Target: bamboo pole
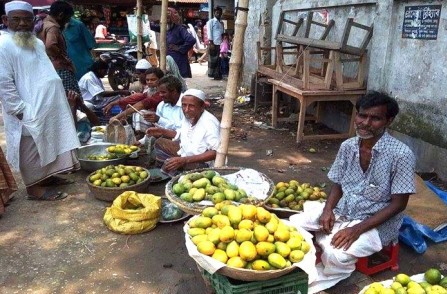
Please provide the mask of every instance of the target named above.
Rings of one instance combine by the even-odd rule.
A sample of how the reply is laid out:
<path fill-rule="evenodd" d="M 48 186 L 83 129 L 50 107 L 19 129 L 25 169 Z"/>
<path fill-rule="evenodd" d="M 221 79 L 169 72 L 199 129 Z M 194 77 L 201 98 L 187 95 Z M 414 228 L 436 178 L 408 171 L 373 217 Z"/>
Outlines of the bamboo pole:
<path fill-rule="evenodd" d="M 160 69 L 164 71 L 166 70 L 166 58 L 167 46 L 166 42 L 167 32 L 167 16 L 168 4 L 168 0 L 162 0 L 161 12 L 160 27 Z"/>
<path fill-rule="evenodd" d="M 221 144 L 217 152 L 215 163 L 215 167 L 221 167 L 225 165 L 226 157 L 228 153 L 228 150 L 234 103 L 237 96 L 237 89 L 239 85 L 239 79 L 242 69 L 242 63 L 244 52 L 243 48 L 244 46 L 244 38 L 247 25 L 247 21 L 249 0 L 239 0 L 239 10 L 238 8 L 235 24 L 235 31 L 232 54 L 230 61 L 230 68 L 228 81 L 224 99 L 224 105 L 220 129 L 221 131 Z"/>
<path fill-rule="evenodd" d="M 143 37 L 142 18 L 142 0 L 137 0 L 137 12 L 136 10 L 137 18 L 137 59 L 139 60 L 143 58 Z"/>

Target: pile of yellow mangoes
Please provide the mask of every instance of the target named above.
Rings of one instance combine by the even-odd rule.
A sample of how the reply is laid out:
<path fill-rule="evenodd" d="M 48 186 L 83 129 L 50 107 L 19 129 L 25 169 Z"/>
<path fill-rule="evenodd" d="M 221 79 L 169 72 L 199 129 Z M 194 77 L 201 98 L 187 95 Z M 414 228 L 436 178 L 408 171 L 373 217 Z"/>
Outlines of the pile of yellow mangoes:
<path fill-rule="evenodd" d="M 106 151 L 113 154 L 122 155 L 129 155 L 133 152 L 138 150 L 139 149 L 137 146 L 131 145 L 122 144 L 118 144 L 116 145 L 110 146 L 106 148 Z"/>
<path fill-rule="evenodd" d="M 179 182 L 173 185 L 172 190 L 179 198 L 187 202 L 199 202 L 203 200 L 208 200 L 215 204 L 228 200 L 243 203 L 251 203 L 253 204 L 259 202 L 259 200 L 249 195 L 242 189 L 233 184 L 229 183 L 226 179 L 216 174 L 216 172 L 212 170 L 207 170 L 200 172 L 196 172 L 184 175 Z"/>
<path fill-rule="evenodd" d="M 107 160 L 116 159 L 119 157 L 115 154 L 106 154 L 94 155 L 92 154 L 87 156 L 87 159 L 92 160 L 104 161 Z"/>
<path fill-rule="evenodd" d="M 187 233 L 199 252 L 224 263 L 230 267 L 262 271 L 269 270 L 283 269 L 289 267 L 294 263 L 300 262 L 311 248 L 310 244 L 306 242 L 302 235 L 293 227 L 287 225 L 274 214 L 261 207 L 248 204 L 233 205 L 230 201 L 224 201 L 212 207 L 206 207 L 200 215 L 189 220 Z"/>
<path fill-rule="evenodd" d="M 424 274 L 424 281 L 420 282 L 413 281 L 407 274 L 401 273 L 395 276 L 392 283 L 389 287 L 385 287 L 381 282 L 375 282 L 369 285 L 369 287 L 365 290 L 364 294 L 447 294 L 447 278 L 442 276 L 441 272 L 435 268 L 429 268 Z"/>
<path fill-rule="evenodd" d="M 308 183 L 304 183 L 300 184 L 297 180 L 292 180 L 288 182 L 278 182 L 275 186 L 275 191 L 273 196 L 267 201 L 266 205 L 275 208 L 285 208 L 297 211 L 302 211 L 304 202 L 310 200 L 326 201 L 327 195 L 321 187 L 312 186 Z"/>
<path fill-rule="evenodd" d="M 96 132 L 105 133 L 105 127 L 101 126 L 95 126 L 92 128 L 92 132 Z"/>
<path fill-rule="evenodd" d="M 143 167 L 134 166 L 116 165 L 118 166 L 111 165 L 97 170 L 89 177 L 89 182 L 95 186 L 107 187 L 111 188 L 120 187 L 120 188 L 127 187 L 140 183 L 146 179 L 149 175 L 147 171 Z"/>

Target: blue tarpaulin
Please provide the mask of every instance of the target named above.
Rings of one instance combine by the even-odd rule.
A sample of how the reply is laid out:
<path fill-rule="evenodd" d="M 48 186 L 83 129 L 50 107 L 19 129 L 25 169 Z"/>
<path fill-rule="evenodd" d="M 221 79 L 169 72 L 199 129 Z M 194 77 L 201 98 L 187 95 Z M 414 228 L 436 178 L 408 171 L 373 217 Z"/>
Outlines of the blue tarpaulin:
<path fill-rule="evenodd" d="M 436 243 L 447 241 L 447 223 L 441 225 L 434 229 L 419 223 L 414 220 L 409 216 L 405 216 L 402 225 L 400 229 L 399 238 L 400 241 L 412 248 L 418 253 L 423 253 L 426 251 L 427 247 L 426 239 Z M 447 192 L 441 190 L 426 180 L 425 184 L 437 195 L 441 198 L 443 202 L 447 205 Z M 445 220 L 447 221 L 447 215 Z"/>

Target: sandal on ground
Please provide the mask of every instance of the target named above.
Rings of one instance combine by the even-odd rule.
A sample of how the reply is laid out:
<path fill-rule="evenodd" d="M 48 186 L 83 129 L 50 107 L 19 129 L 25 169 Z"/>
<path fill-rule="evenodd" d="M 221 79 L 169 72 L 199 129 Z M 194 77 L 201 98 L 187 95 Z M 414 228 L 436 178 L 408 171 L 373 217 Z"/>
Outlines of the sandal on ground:
<path fill-rule="evenodd" d="M 54 201 L 61 200 L 67 197 L 69 194 L 64 192 L 58 191 L 59 192 L 50 191 L 46 191 L 43 195 L 39 197 L 34 197 L 29 195 L 28 194 L 26 198 L 27 200 L 40 201 Z"/>
<path fill-rule="evenodd" d="M 52 186 L 67 185 L 75 183 L 73 182 L 75 181 L 63 178 L 56 176 L 52 176 L 43 183 L 42 186 Z"/>

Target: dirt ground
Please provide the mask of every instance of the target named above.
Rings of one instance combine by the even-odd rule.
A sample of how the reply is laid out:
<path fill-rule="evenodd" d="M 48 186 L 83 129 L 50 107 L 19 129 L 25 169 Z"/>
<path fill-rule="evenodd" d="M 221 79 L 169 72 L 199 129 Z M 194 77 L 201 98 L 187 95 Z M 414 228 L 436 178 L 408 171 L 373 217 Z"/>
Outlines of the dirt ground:
<path fill-rule="evenodd" d="M 205 285 L 194 261 L 188 255 L 184 244 L 183 223 L 159 224 L 153 231 L 138 235 L 119 235 L 108 230 L 101 220 L 109 203 L 97 200 L 90 194 L 85 181 L 88 172 L 80 171 L 66 177 L 75 180 L 75 184 L 59 187 L 72 195 L 62 201 L 50 202 L 27 201 L 20 176 L 15 174 L 21 188 L 0 220 L 0 293 L 207 293 Z M 228 165 L 254 168 L 266 174 L 275 182 L 296 179 L 302 182 L 317 183 L 328 183 L 327 172 L 335 156 L 341 141 L 310 141 L 297 146 L 295 142 L 296 125 L 283 123 L 275 130 L 269 128 L 269 108 L 261 108 L 255 113 L 251 105 L 235 107 L 233 126 L 228 159 Z M 411 275 L 421 272 L 430 267 L 440 267 L 447 273 L 446 243 L 430 244 L 426 254 L 420 255 L 401 245 L 400 270 Z M 209 80 L 204 73 L 206 65 L 193 64 L 193 79 L 188 80 L 189 87 L 203 89 L 212 98 L 223 97 L 226 82 Z M 358 293 L 359 289 L 373 280 L 382 280 L 395 276 L 395 272 L 385 271 L 370 278 L 356 272 L 351 278 L 326 292 L 331 293 Z M 164 183 L 150 185 L 148 193 L 164 196 Z M 215 98 L 210 109 L 220 118 L 222 109 Z M 128 163 L 149 166 L 144 155 Z M 315 153 L 309 152 L 310 148 L 316 149 Z M 2 146 L 4 149 L 4 138 L 2 133 Z"/>

